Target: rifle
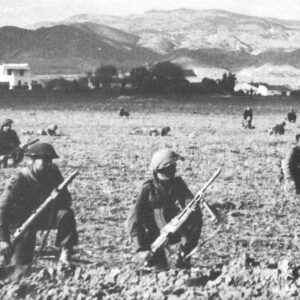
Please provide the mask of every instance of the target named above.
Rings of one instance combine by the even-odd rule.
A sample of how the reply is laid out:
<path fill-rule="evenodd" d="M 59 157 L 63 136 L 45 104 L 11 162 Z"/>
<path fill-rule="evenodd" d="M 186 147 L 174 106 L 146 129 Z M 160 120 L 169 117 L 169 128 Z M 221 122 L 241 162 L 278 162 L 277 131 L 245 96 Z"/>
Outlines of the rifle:
<path fill-rule="evenodd" d="M 34 224 L 36 220 L 45 210 L 61 193 L 73 180 L 79 173 L 78 171 L 75 171 L 69 175 L 59 186 L 52 191 L 50 195 L 37 209 L 15 232 L 12 237 L 11 246 L 13 250 L 17 243 L 27 230 Z M 7 264 L 9 261 L 11 257 L 5 257 L 5 263 Z"/>
<path fill-rule="evenodd" d="M 218 220 L 218 223 L 222 221 L 220 217 L 212 211 L 212 210 L 202 197 L 204 192 L 212 183 L 219 175 L 221 173 L 221 169 L 218 169 L 216 172 L 204 186 L 196 195 L 186 206 L 183 210 L 161 229 L 160 234 L 152 244 L 151 246 L 150 255 L 145 259 L 147 260 L 151 259 L 156 252 L 164 245 L 169 241 L 170 237 L 174 235 L 182 226 L 187 220 L 192 213 L 201 202 L 203 203 L 205 210 L 206 208 L 211 216 L 212 216 L 213 220 Z"/>
<path fill-rule="evenodd" d="M 16 148 L 8 153 L 4 155 L 0 156 L 0 163 L 6 161 L 8 159 L 13 157 L 17 152 L 21 150 L 25 150 L 25 149 L 39 141 L 39 139 L 35 139 L 35 140 L 30 141 L 26 143 L 21 144 Z"/>

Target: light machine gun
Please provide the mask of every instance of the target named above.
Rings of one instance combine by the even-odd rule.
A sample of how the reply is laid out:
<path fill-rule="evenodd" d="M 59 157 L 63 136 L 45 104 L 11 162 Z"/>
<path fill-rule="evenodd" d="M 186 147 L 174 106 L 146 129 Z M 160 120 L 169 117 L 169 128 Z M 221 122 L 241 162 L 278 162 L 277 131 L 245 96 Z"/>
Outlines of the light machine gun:
<path fill-rule="evenodd" d="M 79 173 L 77 172 L 79 171 L 74 171 L 56 188 L 52 191 L 50 195 L 36 210 L 15 232 L 12 237 L 11 246 L 12 249 L 14 249 L 17 243 L 24 234 L 25 233 L 33 226 L 36 220 L 61 193 L 73 180 Z M 4 262 L 4 264 L 8 264 L 11 257 L 5 257 Z"/>
<path fill-rule="evenodd" d="M 150 255 L 145 259 L 147 260 L 151 259 L 156 252 L 169 241 L 169 240 L 182 226 L 200 203 L 203 203 L 205 209 L 207 209 L 212 218 L 217 221 L 222 222 L 219 216 L 213 212 L 209 205 L 205 201 L 202 196 L 204 192 L 212 183 L 219 175 L 221 173 L 221 169 L 218 169 L 216 172 L 204 186 L 196 195 L 186 206 L 183 210 L 161 229 L 160 234 L 152 244 L 151 246 Z"/>

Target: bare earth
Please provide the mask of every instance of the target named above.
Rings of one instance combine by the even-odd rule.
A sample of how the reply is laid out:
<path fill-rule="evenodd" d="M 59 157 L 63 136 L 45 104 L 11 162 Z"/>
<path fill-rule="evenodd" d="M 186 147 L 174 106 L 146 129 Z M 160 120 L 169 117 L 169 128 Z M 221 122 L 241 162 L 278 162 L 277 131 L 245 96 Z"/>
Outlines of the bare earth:
<path fill-rule="evenodd" d="M 57 162 L 65 176 L 76 169 L 81 173 L 70 186 L 73 197 L 73 205 L 77 218 L 80 240 L 74 258 L 76 268 L 70 273 L 56 273 L 56 249 L 52 247 L 53 232 L 45 252 L 27 277 L 13 281 L 0 281 L 0 299 L 254 299 L 299 298 L 300 282 L 298 271 L 300 253 L 298 237 L 298 229 L 300 208 L 298 199 L 284 196 L 282 187 L 278 180 L 279 170 L 277 163 L 290 145 L 299 129 L 297 124 L 288 124 L 286 135 L 277 137 L 269 136 L 266 132 L 268 128 L 282 121 L 292 105 L 297 110 L 297 100 L 275 99 L 248 100 L 242 103 L 237 99 L 219 99 L 207 98 L 200 102 L 174 103 L 151 98 L 146 105 L 141 99 L 104 101 L 85 103 L 22 105 L 17 107 L 6 102 L 0 110 L 1 115 L 15 120 L 15 129 L 20 133 L 21 129 L 32 130 L 46 128 L 51 124 L 58 124 L 63 136 L 55 137 L 40 137 L 41 141 L 52 143 L 61 157 Z M 205 195 L 209 203 L 222 203 L 221 215 L 227 216 L 227 222 L 217 235 L 196 251 L 192 259 L 193 268 L 189 271 L 171 269 L 163 272 L 146 274 L 138 271 L 124 226 L 128 210 L 133 201 L 140 186 L 150 175 L 148 169 L 152 154 L 161 147 L 170 147 L 187 158 L 178 170 L 193 192 L 197 192 L 216 170 L 221 167 L 222 173 Z M 165 137 L 144 135 L 128 135 L 134 127 L 159 128 L 170 125 L 171 134 Z M 241 129 L 241 114 L 245 106 L 253 104 L 255 130 Z M 205 214 L 202 241 L 210 236 L 216 228 Z M 17 170 L 9 168 L 0 171 L 0 190 L 4 189 L 5 181 Z M 118 117 L 118 109 L 122 106 L 131 112 L 130 118 Z M 170 265 L 174 264 L 177 250 L 174 246 L 170 254 Z M 20 135 L 23 142 L 35 136 Z M 229 208 L 228 202 L 234 204 L 234 210 Z"/>

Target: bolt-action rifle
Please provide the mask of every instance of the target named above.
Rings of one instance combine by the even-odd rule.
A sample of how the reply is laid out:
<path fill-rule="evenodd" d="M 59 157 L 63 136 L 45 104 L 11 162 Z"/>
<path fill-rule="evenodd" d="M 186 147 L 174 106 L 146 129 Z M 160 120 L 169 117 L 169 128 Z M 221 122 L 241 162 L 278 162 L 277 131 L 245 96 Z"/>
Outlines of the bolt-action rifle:
<path fill-rule="evenodd" d="M 176 216 L 167 224 L 161 229 L 160 234 L 152 244 L 151 246 L 150 255 L 146 258 L 147 262 L 161 247 L 165 245 L 174 234 L 180 229 L 190 216 L 195 210 L 198 205 L 202 203 L 205 209 L 208 211 L 212 218 L 212 220 L 217 220 L 218 222 L 222 222 L 221 218 L 213 211 L 203 198 L 203 193 L 212 183 L 219 175 L 221 173 L 221 169 L 218 169 L 216 172 L 204 186 L 196 195 L 186 206 L 186 207 L 182 209 L 178 215 Z"/>
<path fill-rule="evenodd" d="M 26 143 L 21 144 L 16 148 L 8 153 L 4 155 L 0 156 L 0 163 L 5 161 L 9 159 L 10 158 L 14 157 L 19 151 L 23 151 L 27 149 L 30 146 L 38 142 L 39 140 L 40 139 L 35 139 Z"/>
<path fill-rule="evenodd" d="M 12 237 L 11 243 L 11 247 L 13 250 L 17 243 L 27 230 L 31 228 L 34 224 L 36 220 L 48 207 L 61 193 L 73 180 L 79 173 L 78 171 L 75 171 L 69 175 L 59 186 L 52 191 L 50 195 L 36 210 L 15 232 Z M 5 257 L 5 262 L 3 263 L 7 264 L 9 261 L 11 257 Z"/>

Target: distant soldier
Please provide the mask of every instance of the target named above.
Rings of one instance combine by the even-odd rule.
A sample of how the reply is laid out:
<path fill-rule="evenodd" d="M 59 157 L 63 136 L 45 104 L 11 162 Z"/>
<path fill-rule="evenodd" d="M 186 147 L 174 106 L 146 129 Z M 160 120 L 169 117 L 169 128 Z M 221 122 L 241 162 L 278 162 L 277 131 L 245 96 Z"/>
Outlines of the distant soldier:
<path fill-rule="evenodd" d="M 58 126 L 55 124 L 53 124 L 47 128 L 47 135 L 51 136 L 55 136 L 58 135 L 57 132 Z"/>
<path fill-rule="evenodd" d="M 150 166 L 154 176 L 143 184 L 135 204 L 131 210 L 127 222 L 127 228 L 138 256 L 142 261 L 146 258 L 150 252 L 151 245 L 159 235 L 162 228 L 185 207 L 186 203 L 194 197 L 181 177 L 176 177 L 176 162 L 184 158 L 169 149 L 163 149 L 156 152 L 153 156 Z M 190 261 L 186 256 L 197 244 L 199 239 L 202 227 L 202 213 L 198 208 L 190 217 L 180 232 L 171 238 L 171 244 L 180 243 L 180 248 L 177 261 L 177 267 L 182 268 L 190 268 Z M 168 266 L 165 250 L 163 248 L 154 255 L 154 257 L 146 262 L 147 266 L 159 269 L 164 268 Z"/>
<path fill-rule="evenodd" d="M 288 122 L 293 123 L 297 122 L 296 121 L 297 115 L 296 117 L 296 112 L 292 109 L 288 112 L 287 117 Z"/>
<path fill-rule="evenodd" d="M 12 157 L 14 165 L 18 164 L 22 159 L 23 158 L 23 154 L 22 150 L 18 151 L 14 151 L 14 150 L 18 150 L 17 149 L 21 143 L 17 134 L 12 128 L 12 126 L 13 120 L 9 119 L 5 119 L 1 125 L 0 132 L 0 157 L 2 157 L 1 162 L 3 166 L 3 167 L 7 167 L 8 162 L 8 158 L 7 154 L 11 152 L 13 152 Z"/>
<path fill-rule="evenodd" d="M 158 136 L 159 135 L 159 131 L 155 128 L 151 128 L 149 131 L 149 135 L 152 136 Z"/>
<path fill-rule="evenodd" d="M 124 117 L 122 116 L 129 117 L 129 112 L 128 112 L 122 107 L 121 109 L 120 107 L 119 116 Z"/>
<path fill-rule="evenodd" d="M 165 136 L 168 135 L 171 130 L 169 126 L 165 126 L 167 127 L 163 127 L 161 131 L 161 136 Z"/>
<path fill-rule="evenodd" d="M 243 120 L 242 124 L 244 128 L 250 129 L 254 128 L 252 124 L 253 118 L 253 112 L 251 108 L 249 107 L 248 107 L 244 110 L 243 115 Z"/>
<path fill-rule="evenodd" d="M 277 135 L 284 135 L 285 131 L 286 122 L 285 121 L 281 122 L 283 123 L 277 124 L 269 130 L 269 134 L 272 135 L 272 134 Z"/>
<path fill-rule="evenodd" d="M 0 198 L 0 253 L 9 257 L 13 250 L 10 265 L 28 265 L 32 263 L 37 231 L 52 228 L 57 228 L 56 246 L 61 248 L 60 263 L 67 266 L 70 265 L 70 260 L 74 245 L 77 243 L 77 234 L 74 214 L 71 208 L 71 196 L 66 188 L 54 203 L 42 214 L 33 227 L 29 229 L 25 235 L 18 241 L 14 249 L 11 249 L 10 236 L 10 232 L 22 225 L 59 184 L 63 181 L 63 177 L 57 166 L 52 163 L 52 159 L 59 158 L 52 145 L 45 143 L 39 143 L 26 150 L 25 155 L 32 159 L 29 165 L 13 176 Z"/>
<path fill-rule="evenodd" d="M 295 138 L 296 138 L 296 145 L 288 150 L 287 154 L 282 162 L 282 170 L 284 182 L 284 188 L 285 192 L 289 193 L 293 193 L 300 194 L 300 143 L 299 145 L 300 138 L 300 134 L 297 134 Z"/>

